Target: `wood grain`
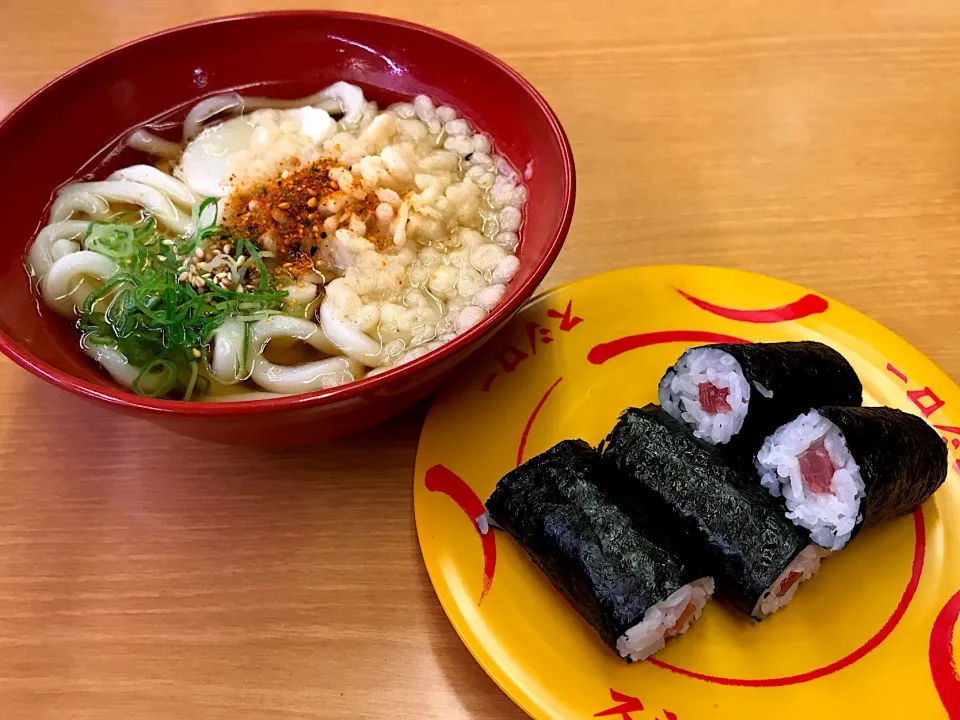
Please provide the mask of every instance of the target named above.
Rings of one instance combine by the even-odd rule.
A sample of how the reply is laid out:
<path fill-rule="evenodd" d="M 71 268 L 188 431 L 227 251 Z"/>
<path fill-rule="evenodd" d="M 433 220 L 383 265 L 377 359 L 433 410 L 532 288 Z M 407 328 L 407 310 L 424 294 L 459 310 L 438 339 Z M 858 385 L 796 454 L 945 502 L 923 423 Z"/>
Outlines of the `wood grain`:
<path fill-rule="evenodd" d="M 411 718 L 517 718 L 523 716 L 477 667 L 443 616 L 423 569 L 413 526 L 410 478 L 423 407 L 378 431 L 342 444 L 280 453 L 214 447 L 180 438 L 68 398 L 4 361 L 0 365 L 0 707 L 5 718 Z M 715 5 L 679 0 L 670 3 L 479 0 L 463 4 L 425 0 L 360 0 L 350 7 L 432 24 L 491 50 L 530 79 L 558 111 L 576 152 L 580 192 L 574 227 L 547 286 L 618 266 L 678 262 L 724 265 L 768 273 L 811 286 L 865 311 L 918 346 L 954 377 L 960 376 L 960 344 L 953 341 L 960 215 L 960 6 L 949 0 L 789 0 L 777 3 L 741 0 Z M 0 114 L 79 61 L 139 35 L 204 17 L 263 8 L 254 0 L 34 0 L 5 7 L 0 45 Z"/>

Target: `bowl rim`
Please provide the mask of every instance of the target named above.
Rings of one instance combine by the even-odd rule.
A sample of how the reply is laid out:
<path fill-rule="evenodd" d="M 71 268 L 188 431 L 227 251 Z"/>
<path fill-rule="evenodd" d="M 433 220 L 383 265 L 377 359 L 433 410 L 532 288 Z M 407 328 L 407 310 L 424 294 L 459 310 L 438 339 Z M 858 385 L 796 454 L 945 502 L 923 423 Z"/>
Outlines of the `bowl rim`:
<path fill-rule="evenodd" d="M 386 371 L 330 389 L 275 398 L 241 401 L 203 402 L 146 398 L 127 390 L 90 383 L 61 370 L 38 358 L 24 349 L 4 331 L 0 329 L 0 352 L 31 373 L 71 393 L 118 407 L 135 409 L 166 416 L 226 416 L 312 407 L 351 399 L 410 376 L 461 351 L 506 320 L 531 296 L 556 260 L 571 225 L 575 203 L 576 183 L 574 159 L 569 140 L 556 115 L 544 98 L 523 76 L 489 52 L 450 34 L 412 22 L 373 14 L 331 10 L 282 10 L 252 12 L 209 18 L 179 25 L 137 38 L 105 51 L 66 71 L 31 94 L 0 120 L 0 133 L 40 95 L 88 67 L 146 41 L 199 27 L 254 20 L 266 17 L 324 17 L 372 23 L 424 33 L 454 45 L 495 65 L 509 76 L 534 102 L 546 118 L 561 150 L 563 210 L 545 252 L 538 259 L 529 278 L 517 287 L 477 325 L 422 357 Z"/>

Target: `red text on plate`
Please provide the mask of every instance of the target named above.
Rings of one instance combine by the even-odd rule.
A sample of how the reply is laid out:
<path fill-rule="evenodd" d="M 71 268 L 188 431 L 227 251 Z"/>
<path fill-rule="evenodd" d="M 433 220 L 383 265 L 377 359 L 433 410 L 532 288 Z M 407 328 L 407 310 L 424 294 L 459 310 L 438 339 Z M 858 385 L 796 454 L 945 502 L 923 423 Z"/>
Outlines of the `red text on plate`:
<path fill-rule="evenodd" d="M 540 345 L 548 345 L 554 342 L 551 328 L 532 320 L 525 323 L 523 340 L 503 345 L 498 351 L 495 357 L 501 371 L 505 373 L 514 373 L 520 364 L 530 357 L 536 355 Z M 568 332 L 582 322 L 583 318 L 573 315 L 572 300 L 569 300 L 563 312 L 551 308 L 546 311 L 547 317 L 560 320 L 558 329 L 562 332 Z M 490 390 L 499 373 L 495 371 L 486 376 L 480 388 L 483 393 Z M 527 349 L 520 349 L 525 342 Z"/>
<path fill-rule="evenodd" d="M 920 411 L 923 417 L 927 419 L 936 412 L 945 406 L 945 402 L 929 387 L 925 387 L 921 390 L 907 390 L 907 397 Z M 933 426 L 940 431 L 942 440 L 956 450 L 960 449 L 960 439 L 956 438 L 948 439 L 943 433 L 951 433 L 955 435 L 960 435 L 960 428 L 954 426 L 940 425 Z M 906 384 L 910 381 L 907 375 L 888 362 L 886 366 L 887 371 L 893 375 L 901 382 Z M 960 459 L 954 461 L 951 467 L 956 473 L 960 474 Z"/>
<path fill-rule="evenodd" d="M 960 427 L 940 425 L 934 425 L 934 427 L 943 433 L 951 433 L 956 435 L 960 435 Z M 960 439 L 955 437 L 950 440 L 943 435 L 941 435 L 942 439 L 949 444 L 955 449 L 960 448 Z"/>
<path fill-rule="evenodd" d="M 538 341 L 544 344 L 549 344 L 553 342 L 551 331 L 534 321 L 528 321 L 525 326 L 527 339 L 531 354 L 536 356 L 537 345 Z"/>
<path fill-rule="evenodd" d="M 620 715 L 622 720 L 633 720 L 631 713 L 644 711 L 644 707 L 642 703 L 638 698 L 620 693 L 610 687 L 610 695 L 612 700 L 620 704 L 594 714 L 594 717 L 610 717 Z"/>
<path fill-rule="evenodd" d="M 941 399 L 928 387 L 925 387 L 921 390 L 909 390 L 906 395 L 911 401 L 920 411 L 924 418 L 928 418 L 934 413 L 945 405 L 945 402 Z M 906 384 L 908 381 L 908 377 L 889 362 L 885 368 L 902 382 Z"/>
<path fill-rule="evenodd" d="M 547 316 L 553 318 L 561 320 L 559 330 L 566 332 L 572 330 L 575 326 L 583 322 L 583 318 L 578 317 L 573 315 L 572 306 L 572 299 L 567 304 L 565 309 L 562 314 L 558 311 L 554 309 L 547 309 Z"/>
<path fill-rule="evenodd" d="M 599 712 L 594 715 L 594 717 L 614 717 L 619 715 L 622 720 L 634 720 L 632 713 L 639 713 L 644 711 L 644 707 L 641 701 L 636 697 L 624 694 L 610 688 L 611 699 L 620 704 Z M 678 720 L 678 716 L 669 710 L 663 709 L 664 716 L 663 720 Z M 661 720 L 658 715 L 654 720 Z"/>

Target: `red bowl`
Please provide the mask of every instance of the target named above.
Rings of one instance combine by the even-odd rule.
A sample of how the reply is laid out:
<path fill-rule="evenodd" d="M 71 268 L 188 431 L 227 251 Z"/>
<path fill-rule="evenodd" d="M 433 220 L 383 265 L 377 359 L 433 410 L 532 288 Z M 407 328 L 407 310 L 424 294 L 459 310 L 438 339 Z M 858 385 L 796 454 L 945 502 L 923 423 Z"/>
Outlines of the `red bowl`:
<path fill-rule="evenodd" d="M 4 241 L 0 246 L 0 350 L 30 372 L 66 390 L 194 437 L 226 442 L 292 444 L 322 440 L 367 428 L 393 415 L 434 391 L 452 369 L 494 334 L 532 293 L 557 257 L 571 222 L 575 193 L 574 161 L 568 141 L 554 112 L 528 82 L 493 56 L 457 38 L 411 23 L 354 13 L 304 11 L 251 14 L 202 22 L 165 31 L 114 49 L 77 67 L 38 91 L 0 122 L 0 182 L 7 206 L 17 210 L 5 218 Z M 225 403 L 194 403 L 143 398 L 120 388 L 79 350 L 75 330 L 64 320 L 39 310 L 22 258 L 44 219 L 54 188 L 91 169 L 98 173 L 117 159 L 101 153 L 133 128 L 210 94 L 257 85 L 257 94 L 302 97 L 339 79 L 355 83 L 382 104 L 424 93 L 455 108 L 476 127 L 492 137 L 497 148 L 524 175 L 529 192 L 518 255 L 522 265 L 502 302 L 482 323 L 433 352 L 397 369 L 330 390 L 269 400 Z"/>

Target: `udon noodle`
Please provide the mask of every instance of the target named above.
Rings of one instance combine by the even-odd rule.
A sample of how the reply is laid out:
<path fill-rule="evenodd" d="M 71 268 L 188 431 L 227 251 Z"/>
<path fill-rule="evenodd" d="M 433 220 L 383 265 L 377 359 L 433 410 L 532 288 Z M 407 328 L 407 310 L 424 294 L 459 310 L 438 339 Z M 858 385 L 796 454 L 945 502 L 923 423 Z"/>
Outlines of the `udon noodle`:
<path fill-rule="evenodd" d="M 183 121 L 183 143 L 176 143 L 139 128 L 126 138 L 126 144 L 153 157 L 155 163 L 127 166 L 100 180 L 71 183 L 58 189 L 47 222 L 29 249 L 27 263 L 45 305 L 77 324 L 81 348 L 119 384 L 144 396 L 188 399 L 249 399 L 327 389 L 401 365 L 429 352 L 480 322 L 502 299 L 520 264 L 515 254 L 527 191 L 515 170 L 451 106 L 436 107 L 426 95 L 381 110 L 357 87 L 341 81 L 309 97 L 287 102 L 225 93 L 199 102 Z"/>

